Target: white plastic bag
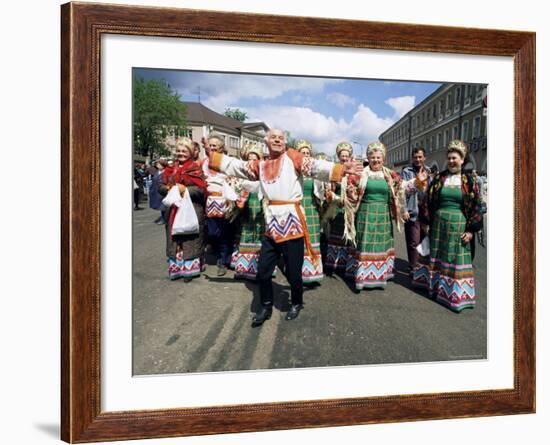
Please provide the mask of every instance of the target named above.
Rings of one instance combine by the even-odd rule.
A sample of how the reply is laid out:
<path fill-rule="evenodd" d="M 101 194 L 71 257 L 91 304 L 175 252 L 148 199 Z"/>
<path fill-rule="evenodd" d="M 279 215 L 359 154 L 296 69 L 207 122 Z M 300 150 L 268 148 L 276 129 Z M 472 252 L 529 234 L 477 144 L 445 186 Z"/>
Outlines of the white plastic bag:
<path fill-rule="evenodd" d="M 171 231 L 171 235 L 186 235 L 199 233 L 199 228 L 198 219 L 189 194 L 189 191 L 186 189 L 182 198 L 178 188 L 179 187 L 175 186 L 170 189 L 167 195 L 162 201 L 164 205 L 168 207 L 172 205 L 177 206 L 177 211 L 173 223 Z"/>
<path fill-rule="evenodd" d="M 416 248 L 418 252 L 421 256 L 428 256 L 430 253 L 430 240 L 428 235 L 426 235 L 423 239 L 421 243 Z"/>

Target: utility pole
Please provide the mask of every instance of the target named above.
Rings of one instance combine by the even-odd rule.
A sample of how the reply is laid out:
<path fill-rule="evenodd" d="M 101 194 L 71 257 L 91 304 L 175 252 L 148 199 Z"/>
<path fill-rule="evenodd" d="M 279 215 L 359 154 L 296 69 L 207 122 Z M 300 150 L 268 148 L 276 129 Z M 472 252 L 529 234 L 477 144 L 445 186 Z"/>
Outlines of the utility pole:
<path fill-rule="evenodd" d="M 353 144 L 356 144 L 360 146 L 360 155 L 362 158 L 363 154 L 363 145 L 360 143 L 356 141 L 352 141 Z"/>

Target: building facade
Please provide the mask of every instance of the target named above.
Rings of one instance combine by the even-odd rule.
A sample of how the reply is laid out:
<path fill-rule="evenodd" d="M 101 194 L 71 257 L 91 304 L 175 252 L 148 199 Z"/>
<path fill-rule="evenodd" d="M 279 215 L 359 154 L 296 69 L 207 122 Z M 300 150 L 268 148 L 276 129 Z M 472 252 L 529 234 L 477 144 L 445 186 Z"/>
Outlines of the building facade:
<path fill-rule="evenodd" d="M 415 147 L 423 147 L 426 152 L 426 166 L 440 171 L 446 168 L 446 148 L 449 141 L 453 139 L 463 139 L 468 146 L 470 155 L 467 167 L 475 169 L 480 173 L 487 173 L 487 130 L 486 85 L 480 84 L 444 84 L 435 91 L 380 135 L 379 139 L 387 146 L 386 164 L 398 171 L 410 163 L 412 151 Z"/>
<path fill-rule="evenodd" d="M 264 140 L 265 135 L 269 129 L 266 124 L 262 122 L 244 123 L 214 111 L 200 103 L 194 102 L 184 102 L 187 108 L 187 124 L 188 128 L 186 135 L 196 142 L 200 144 L 203 137 L 207 137 L 209 134 L 216 133 L 224 139 L 228 155 L 236 157 L 239 157 L 242 149 L 247 143 L 253 143 L 262 147 L 263 152 L 267 154 L 267 147 Z M 174 144 L 175 140 L 174 134 L 167 136 L 166 142 L 169 146 Z"/>

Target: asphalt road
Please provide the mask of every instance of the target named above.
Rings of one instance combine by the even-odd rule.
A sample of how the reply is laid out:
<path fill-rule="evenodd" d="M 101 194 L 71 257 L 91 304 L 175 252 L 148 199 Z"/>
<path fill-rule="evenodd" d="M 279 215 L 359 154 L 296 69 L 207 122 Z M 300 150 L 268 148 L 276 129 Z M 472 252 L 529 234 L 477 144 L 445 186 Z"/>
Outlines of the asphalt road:
<path fill-rule="evenodd" d="M 276 302 L 272 318 L 259 328 L 251 328 L 252 313 L 259 306 L 259 295 L 255 283 L 234 280 L 231 270 L 225 277 L 217 278 L 215 265 L 210 265 L 202 276 L 189 283 L 168 280 L 165 254 L 164 227 L 153 223 L 159 212 L 147 209 L 134 212 L 133 228 L 134 250 L 133 279 L 133 374 L 141 375 L 239 370 L 337 366 L 368 364 L 425 362 L 456 360 L 484 359 L 487 355 L 486 280 L 486 249 L 478 245 L 474 265 L 478 298 L 476 307 L 457 314 L 430 300 L 422 292 L 410 288 L 408 275 L 403 271 L 407 267 L 404 234 L 398 234 L 396 240 L 396 277 L 384 290 L 364 290 L 356 295 L 341 277 L 325 278 L 320 286 L 304 292 L 305 307 L 295 321 L 284 321 L 284 315 L 289 306 L 289 288 L 280 270 L 275 281 Z"/>

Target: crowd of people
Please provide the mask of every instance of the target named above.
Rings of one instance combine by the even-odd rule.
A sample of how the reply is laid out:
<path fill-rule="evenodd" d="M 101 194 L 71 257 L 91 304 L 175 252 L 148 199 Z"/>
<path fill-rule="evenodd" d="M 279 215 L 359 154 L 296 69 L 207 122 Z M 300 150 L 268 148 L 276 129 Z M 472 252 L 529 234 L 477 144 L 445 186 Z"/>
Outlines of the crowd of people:
<path fill-rule="evenodd" d="M 411 285 L 426 289 L 427 295 L 455 312 L 474 307 L 476 296 L 472 259 L 476 233 L 482 231 L 485 208 L 482 198 L 484 183 L 474 172 L 466 172 L 464 166 L 468 156 L 466 143 L 458 139 L 448 143 L 447 170 L 432 173 L 425 166 L 425 150 L 419 146 L 413 150 L 411 164 L 399 174 L 385 165 L 386 147 L 379 141 L 368 144 L 365 160 L 354 159 L 352 144 L 343 141 L 336 146 L 336 162 L 329 162 L 322 156 L 314 156 L 312 144 L 305 140 L 298 140 L 289 148 L 283 130 L 271 129 L 264 138 L 269 152 L 267 157 L 259 146 L 249 144 L 242 149 L 240 159 L 227 155 L 223 137 L 213 134 L 202 140 L 202 146 L 186 137 L 178 138 L 174 148 L 174 158 L 157 160 L 149 176 L 148 192 L 150 207 L 161 212 L 156 222 L 165 226 L 169 278 L 188 282 L 205 271 L 205 250 L 216 256 L 218 276 L 224 276 L 229 268 L 234 269 L 234 278 L 255 280 L 259 286 L 261 307 L 254 316 L 253 326 L 259 326 L 271 318 L 274 301 L 272 282 L 278 263 L 290 286 L 291 305 L 286 315 L 287 320 L 296 319 L 303 308 L 303 288 L 320 286 L 325 275 L 339 274 L 350 281 L 352 288 L 359 294 L 363 289 L 384 288 L 394 275 L 395 259 L 395 235 L 404 228 Z M 134 189 L 138 183 L 134 169 Z"/>

